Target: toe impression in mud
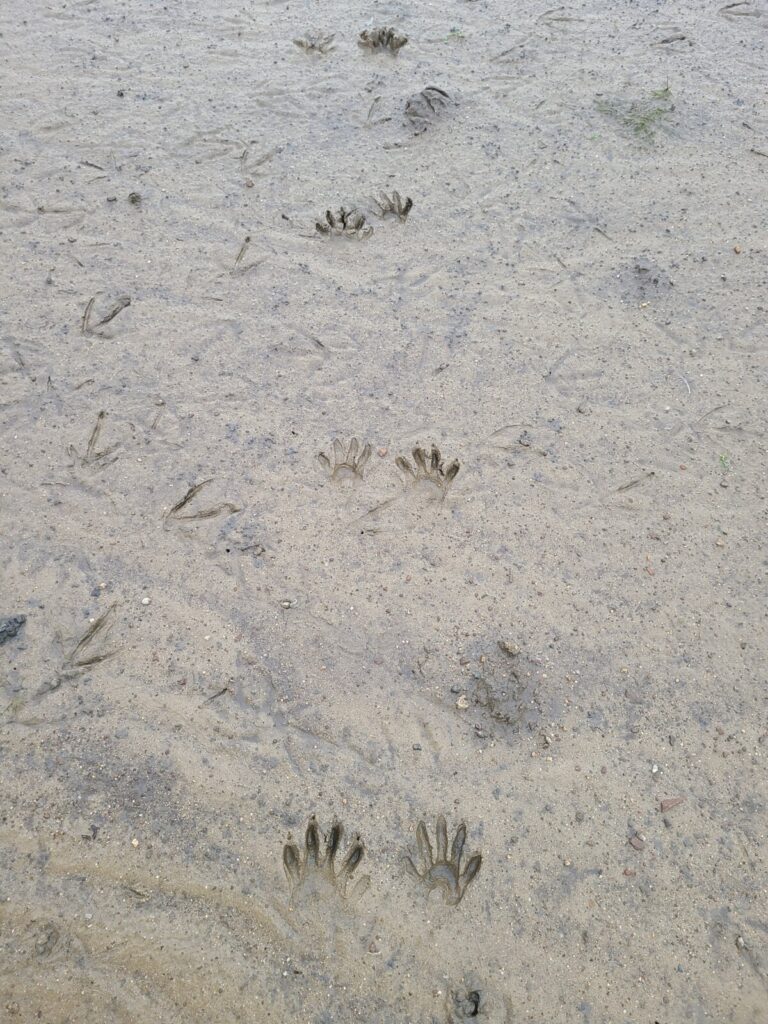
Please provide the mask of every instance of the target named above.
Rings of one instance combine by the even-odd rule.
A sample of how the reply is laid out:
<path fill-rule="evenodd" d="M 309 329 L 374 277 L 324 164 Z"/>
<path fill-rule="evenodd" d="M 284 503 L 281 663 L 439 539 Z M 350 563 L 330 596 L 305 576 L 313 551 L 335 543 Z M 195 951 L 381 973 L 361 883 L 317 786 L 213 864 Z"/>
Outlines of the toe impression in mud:
<path fill-rule="evenodd" d="M 283 850 L 283 864 L 291 891 L 291 903 L 320 898 L 324 895 L 335 894 L 345 900 L 358 900 L 370 885 L 370 876 L 362 876 L 350 890 L 350 883 L 365 855 L 365 847 L 359 835 L 355 836 L 340 867 L 336 868 L 335 860 L 341 844 L 344 830 L 342 823 L 335 820 L 324 839 L 324 854 L 320 849 L 320 831 L 314 814 L 308 822 L 302 854 L 289 835 Z"/>
<path fill-rule="evenodd" d="M 482 860 L 481 853 L 472 853 L 462 872 L 461 863 L 466 837 L 466 825 L 462 822 L 458 827 L 451 846 L 450 856 L 448 855 L 446 818 L 440 814 L 436 823 L 436 851 L 433 850 L 424 821 L 420 821 L 417 827 L 416 834 L 421 870 L 416 865 L 410 856 L 406 856 L 404 863 L 408 874 L 422 883 L 428 894 L 437 889 L 441 892 L 445 904 L 455 907 L 462 899 L 468 887 L 480 871 Z"/>

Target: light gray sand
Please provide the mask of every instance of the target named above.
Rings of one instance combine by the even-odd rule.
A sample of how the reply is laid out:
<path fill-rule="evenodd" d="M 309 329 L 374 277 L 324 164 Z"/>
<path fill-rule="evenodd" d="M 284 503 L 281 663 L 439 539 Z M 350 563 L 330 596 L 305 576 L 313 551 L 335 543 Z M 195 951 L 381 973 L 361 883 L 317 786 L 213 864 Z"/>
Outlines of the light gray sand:
<path fill-rule="evenodd" d="M 26 614 L 24 628 L 1 648 L 0 1018 L 10 1023 L 457 1022 L 632 1024 L 768 1021 L 766 618 L 766 273 L 768 146 L 766 4 L 581 2 L 552 12 L 545 3 L 317 4 L 4 0 L 1 10 L 0 391 L 4 446 L 0 500 L 4 615 Z M 347 826 L 339 860 L 360 832 L 370 886 L 356 903 L 327 888 L 290 900 L 281 856 L 289 833 L 299 845 L 312 812 L 326 832 L 336 817 Z M 484 863 L 457 907 L 426 891 L 403 867 L 422 818 L 432 836 L 443 813 L 450 840 L 461 820 Z M 395 189 L 414 200 L 407 222 L 376 219 L 369 240 L 320 238 L 313 225 L 326 211 Z M 462 468 L 443 500 L 431 485 L 408 486 L 394 459 L 433 442 Z M 331 480 L 316 455 L 353 436 L 374 446 L 361 481 Z M 406 101 L 430 85 L 452 97 L 418 136 L 403 114 Z M 358 48 L 360 30 L 391 25 L 410 38 L 397 57 Z M 308 55 L 291 42 L 311 30 L 336 35 L 332 52 Z M 166 516 L 195 483 L 211 480 L 177 515 Z M 114 605 L 106 624 L 77 648 L 78 640 Z M 121 296 L 132 302 L 100 327 Z"/>

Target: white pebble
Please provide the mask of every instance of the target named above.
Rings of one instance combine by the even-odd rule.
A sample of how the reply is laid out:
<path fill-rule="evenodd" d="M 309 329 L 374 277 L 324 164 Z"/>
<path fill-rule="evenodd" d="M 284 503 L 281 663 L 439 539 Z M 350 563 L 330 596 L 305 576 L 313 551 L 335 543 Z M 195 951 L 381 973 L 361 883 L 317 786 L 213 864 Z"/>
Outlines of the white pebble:
<path fill-rule="evenodd" d="M 150 598 L 148 597 L 144 597 L 141 602 L 142 605 L 146 606 L 150 604 Z"/>

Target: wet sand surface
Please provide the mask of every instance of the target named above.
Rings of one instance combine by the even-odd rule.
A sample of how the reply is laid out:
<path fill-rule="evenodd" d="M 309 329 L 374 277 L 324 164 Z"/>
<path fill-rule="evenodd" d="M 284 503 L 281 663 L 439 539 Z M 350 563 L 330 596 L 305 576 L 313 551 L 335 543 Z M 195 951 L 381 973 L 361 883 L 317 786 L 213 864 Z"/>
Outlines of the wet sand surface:
<path fill-rule="evenodd" d="M 545 3 L 351 4 L 5 1 L 1 10 L 0 391 L 4 452 L 0 492 L 4 616 L 27 616 L 0 652 L 0 1018 L 15 1022 L 414 1022 L 768 1022 L 766 615 L 766 268 L 768 153 L 766 3 L 581 3 L 552 11 Z M 373 235 L 328 237 L 314 227 L 342 205 L 363 211 Z M 394 55 L 357 46 L 361 30 L 391 25 L 409 41 Z M 419 862 L 429 843 L 445 862 L 462 821 L 467 832 L 460 872 Z M 371 196 L 397 191 L 414 202 L 406 218 L 379 217 Z M 307 52 L 292 42 L 312 31 L 336 36 L 328 52 Z M 334 872 L 323 859 L 326 841 L 338 847 Z M 424 448 L 427 479 L 411 450 Z"/>

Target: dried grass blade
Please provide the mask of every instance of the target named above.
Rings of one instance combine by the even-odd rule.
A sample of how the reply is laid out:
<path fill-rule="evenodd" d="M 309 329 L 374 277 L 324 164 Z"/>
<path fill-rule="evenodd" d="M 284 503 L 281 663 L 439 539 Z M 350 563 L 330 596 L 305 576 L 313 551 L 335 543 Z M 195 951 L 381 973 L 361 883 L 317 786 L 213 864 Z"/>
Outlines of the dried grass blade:
<path fill-rule="evenodd" d="M 166 518 L 177 517 L 177 513 L 182 509 L 206 486 L 212 482 L 212 477 L 190 487 L 182 499 L 173 506 L 167 514 Z"/>
<path fill-rule="evenodd" d="M 108 654 L 95 656 L 87 658 L 80 658 L 86 649 L 104 630 L 117 604 L 113 603 L 103 614 L 91 624 L 76 645 L 66 660 L 66 665 L 78 667 L 86 667 L 112 655 Z"/>

